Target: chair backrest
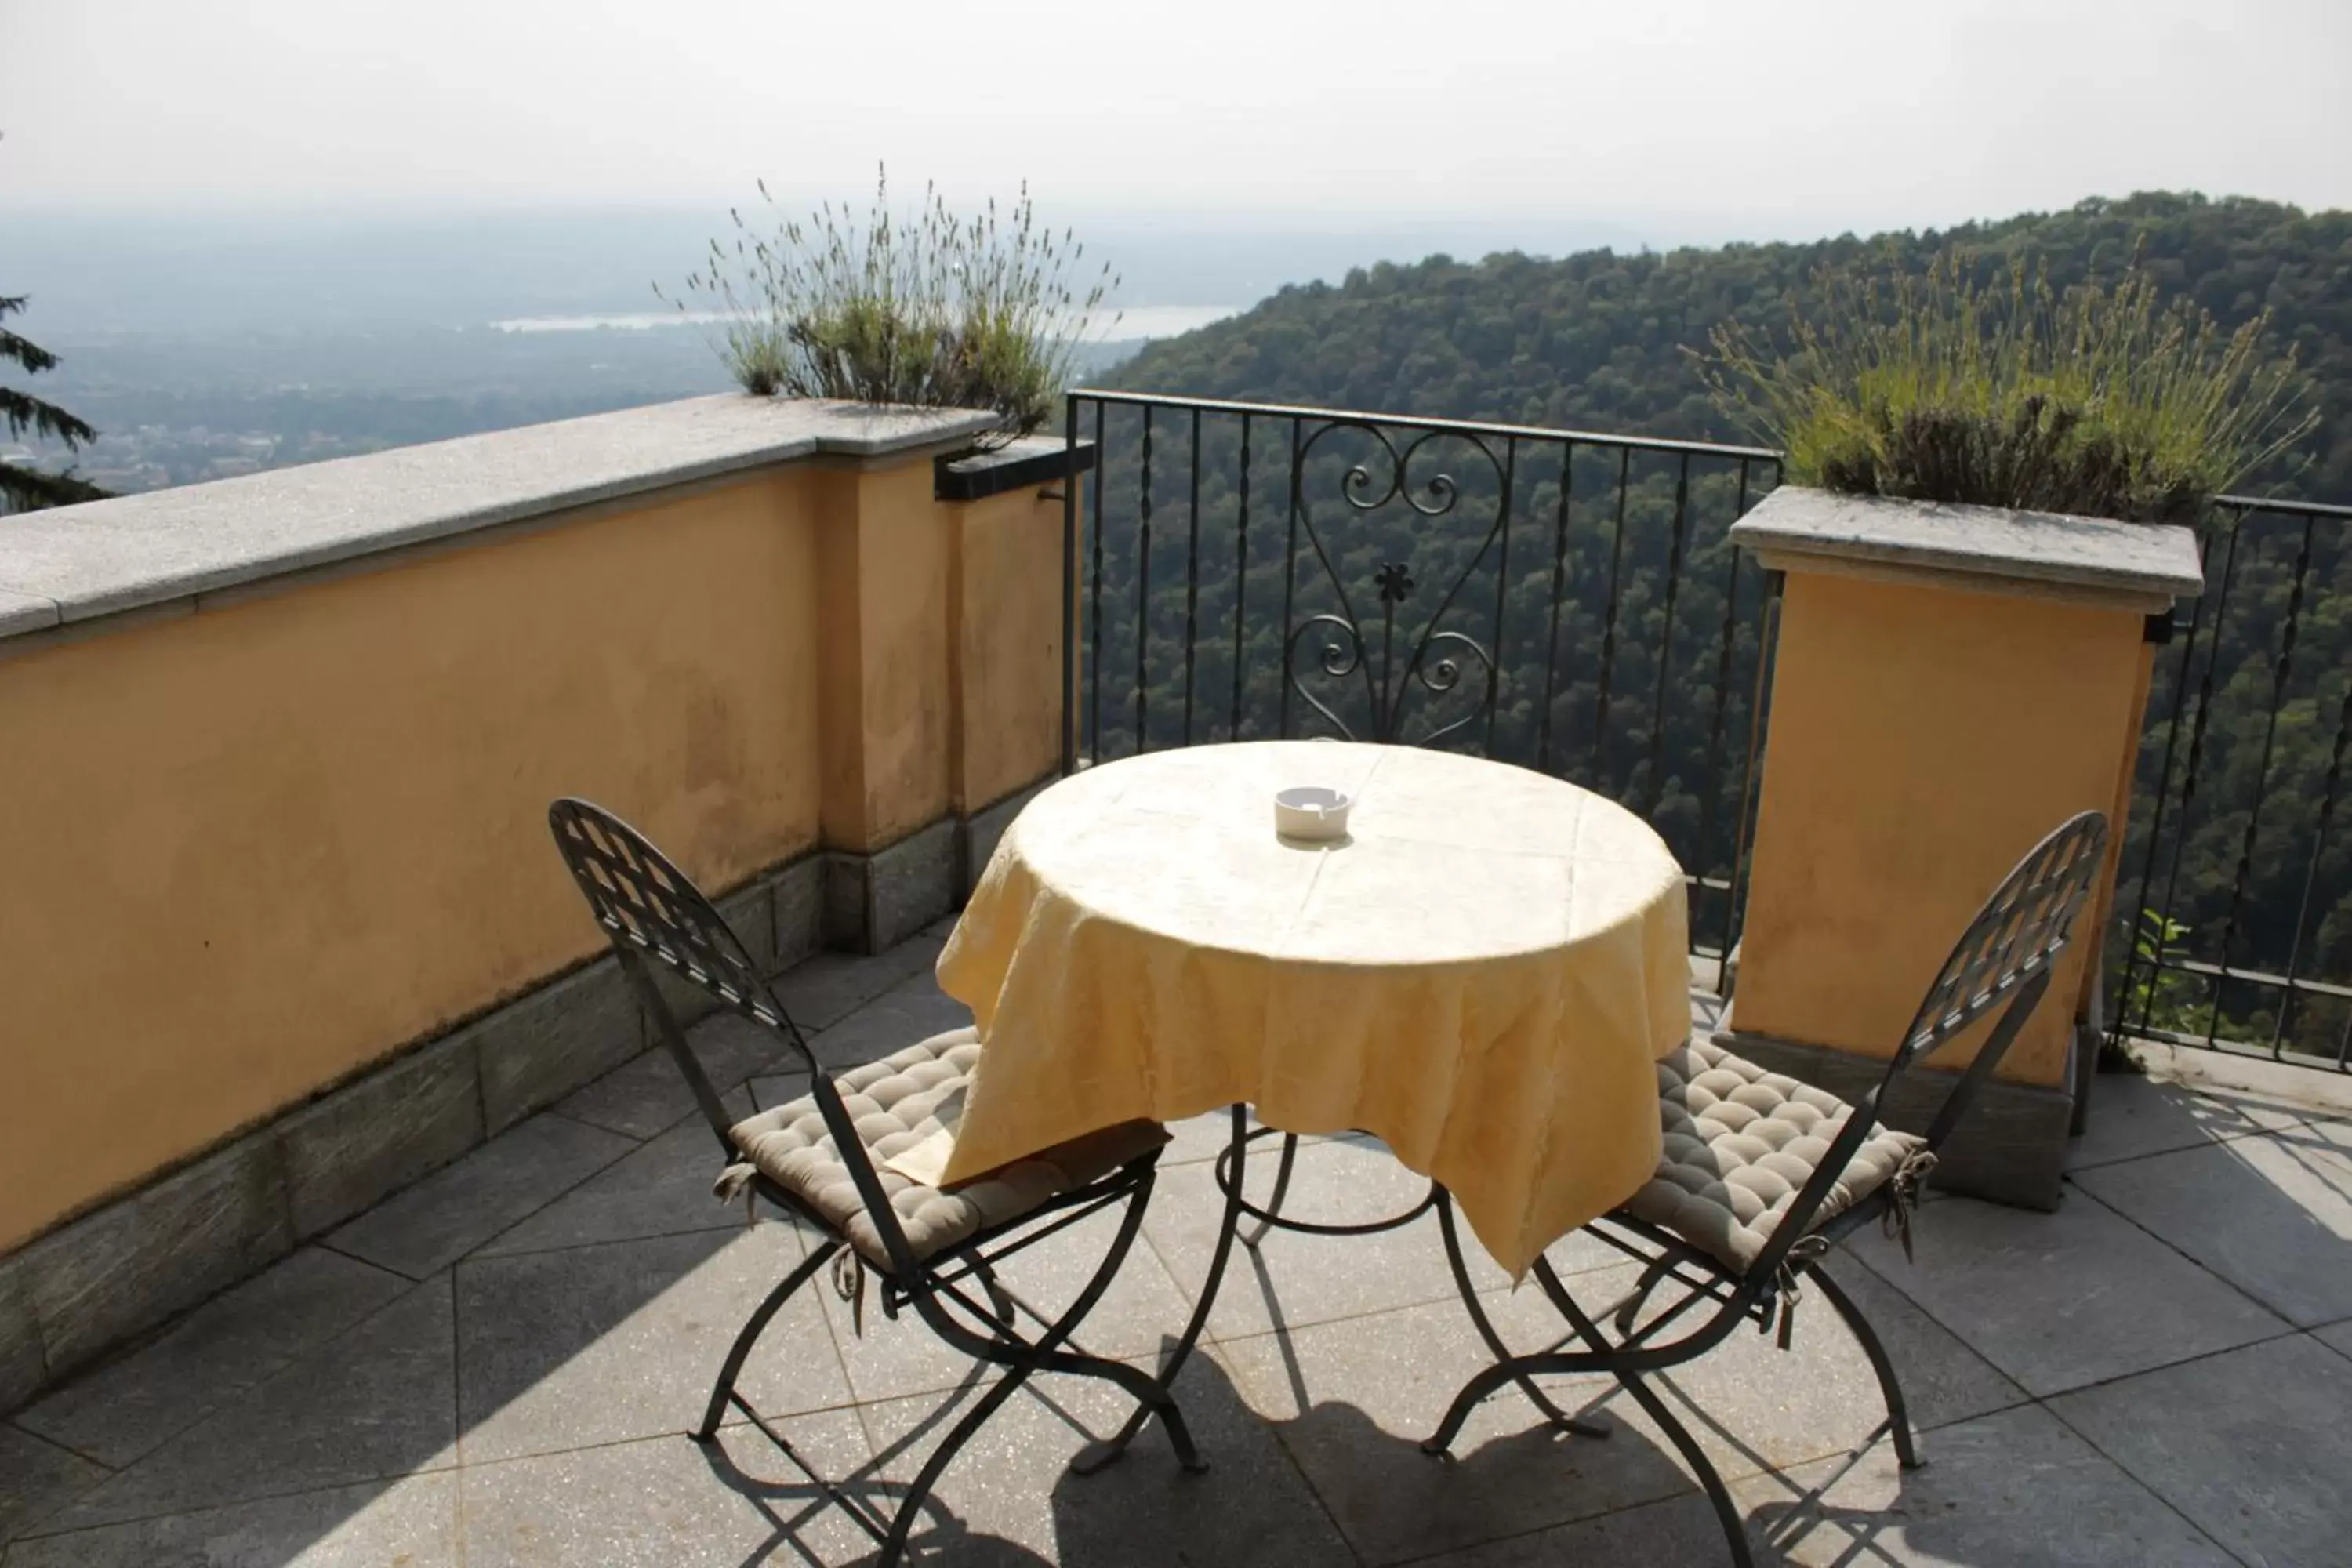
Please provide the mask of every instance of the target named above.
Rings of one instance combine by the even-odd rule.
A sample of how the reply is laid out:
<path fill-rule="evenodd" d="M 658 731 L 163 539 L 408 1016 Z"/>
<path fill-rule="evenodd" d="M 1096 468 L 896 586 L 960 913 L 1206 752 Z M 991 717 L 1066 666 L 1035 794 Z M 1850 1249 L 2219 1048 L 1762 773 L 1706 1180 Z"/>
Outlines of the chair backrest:
<path fill-rule="evenodd" d="M 739 937 L 699 888 L 644 836 L 606 809 L 584 800 L 565 796 L 550 805 L 549 823 L 560 852 L 716 1136 L 730 1158 L 741 1158 L 728 1131 L 734 1122 L 646 964 L 656 963 L 784 1040 L 810 1076 L 811 1092 L 838 1154 L 902 1277 L 914 1267 L 902 1230 L 840 1094 Z"/>
<path fill-rule="evenodd" d="M 1806 1185 L 1792 1202 L 1750 1272 L 1750 1279 L 1771 1279 L 1873 1130 L 1879 1103 L 1897 1077 L 1948 1044 L 1996 1007 L 2007 1006 L 1924 1134 L 1930 1151 L 1940 1147 L 2048 990 L 2055 963 L 2074 936 L 2075 919 L 2087 900 L 2104 860 L 2108 827 L 2104 814 L 2087 810 L 2065 821 L 2028 851 L 1980 908 L 1949 953 L 1906 1028 L 1880 1081 L 1857 1105 Z"/>

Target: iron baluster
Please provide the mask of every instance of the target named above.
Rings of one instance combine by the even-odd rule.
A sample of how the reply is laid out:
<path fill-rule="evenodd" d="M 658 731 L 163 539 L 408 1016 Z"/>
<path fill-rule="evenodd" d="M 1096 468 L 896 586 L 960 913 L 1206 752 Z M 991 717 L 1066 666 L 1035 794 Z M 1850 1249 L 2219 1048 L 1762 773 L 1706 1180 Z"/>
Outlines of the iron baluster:
<path fill-rule="evenodd" d="M 1066 399 L 1066 464 L 1063 489 L 1063 572 L 1061 599 L 1062 622 L 1060 773 L 1066 776 L 1074 771 L 1076 752 L 1076 662 L 1077 500 L 1078 479 L 1076 460 L 1079 401 L 1073 395 Z"/>
<path fill-rule="evenodd" d="M 1191 415 L 1187 582 L 1185 616 L 1183 744 L 1189 746 L 1192 742 L 1199 587 L 1200 526 L 1200 433 L 1201 411 L 1195 408 Z"/>
<path fill-rule="evenodd" d="M 1736 637 L 1736 609 L 1738 575 L 1738 551 L 1727 536 L 1725 549 L 1727 560 L 1724 588 L 1725 608 L 1717 673 L 1715 700 L 1705 762 L 1709 770 L 1717 768 L 1720 755 Z M 1713 820 L 1723 780 L 1701 791 L 1698 857 L 1702 878 L 1712 844 Z M 1736 521 L 1746 510 L 1749 475 L 1749 462 L 1743 458 L 1738 465 L 1738 478 L 1732 519 Z M 1728 945 L 1722 950 L 1722 959 L 1728 960 Z"/>
<path fill-rule="evenodd" d="M 1303 458 L 1300 419 L 1294 416 L 1290 420 L 1290 475 L 1288 488 L 1288 530 L 1285 561 L 1282 637 L 1277 646 L 1283 661 L 1277 686 L 1279 701 L 1277 736 L 1287 738 L 1290 733 L 1290 700 L 1289 656 L 1295 631 L 1295 584 L 1302 497 L 1301 468 Z"/>
<path fill-rule="evenodd" d="M 1550 734 L 1559 650 L 1559 643 L 1570 516 L 1574 452 L 1574 442 L 1563 442 L 1550 589 L 1550 612 L 1543 697 L 1538 714 L 1538 764 L 1539 771 L 1550 772 Z"/>
<path fill-rule="evenodd" d="M 2177 842 L 2185 845 L 2190 812 L 2194 803 L 2205 734 L 2212 708 L 2214 672 L 2221 658 L 2230 594 L 2235 580 L 2235 566 L 2243 515 L 2232 514 L 2221 590 L 2216 597 L 2212 636 L 2209 647 L 2207 665 L 2202 676 L 2184 774 Z M 2177 853 L 2168 876 L 2165 905 L 2158 918 L 2159 933 L 2170 930 L 2175 913 L 2181 856 Z M 2143 1010 L 2144 1018 L 2152 1012 L 2156 985 L 2152 981 Z M 2155 963 L 2158 975 L 2162 972 L 2162 955 L 2160 951 Z"/>
<path fill-rule="evenodd" d="M 1507 438 L 1498 515 L 1499 528 L 1494 624 L 1491 646 L 1486 650 L 1496 671 L 1501 669 L 1506 657 L 1505 634 L 1508 584 L 1508 555 L 1511 513 L 1515 500 L 1517 437 Z M 1496 729 L 1500 702 L 1489 701 L 1486 706 L 1487 720 L 1485 750 L 1488 757 L 1495 753 Z"/>
<path fill-rule="evenodd" d="M 1108 483 L 1108 458 L 1104 445 L 1105 405 L 1098 400 L 1094 403 L 1097 469 L 1092 489 L 1093 538 L 1093 572 L 1090 622 L 1092 660 L 1088 682 L 1090 709 L 1088 747 L 1090 763 L 1100 760 L 1101 736 L 1101 687 L 1103 676 L 1103 614 L 1104 535 L 1103 498 Z"/>
<path fill-rule="evenodd" d="M 2201 594 L 2192 605 L 2189 626 L 2174 682 L 2172 705 L 2137 893 L 2128 912 L 2129 928 L 2125 946 L 2125 968 L 2109 1038 L 2111 1043 L 2118 1042 L 2127 1031 L 2133 985 L 2137 979 L 2138 930 L 2152 881 L 2170 789 L 2170 780 L 2198 637 L 2202 626 L 2204 600 Z M 2200 542 L 2200 578 L 2210 574 L 2214 534 L 2209 529 Z M 2140 1027 L 2147 1028 L 2152 1005 L 2156 976 L 2152 973 L 2148 996 L 2142 1004 Z"/>
<path fill-rule="evenodd" d="M 1235 540 L 1235 588 L 1233 695 L 1228 740 L 1242 739 L 1245 664 L 1244 641 L 1250 490 L 1251 416 L 1241 416 L 1237 520 Z"/>
<path fill-rule="evenodd" d="M 1140 458 L 1139 513 L 1136 636 L 1135 754 L 1149 751 L 1147 722 L 1147 678 L 1152 510 L 1151 472 L 1153 437 L 1153 408 L 1147 404 L 1144 410 Z"/>
<path fill-rule="evenodd" d="M 2221 1001 L 2226 992 L 2230 960 L 2260 827 L 2264 793 L 2286 681 L 2290 675 L 2316 519 L 2306 518 L 2294 572 L 2287 611 L 2273 671 L 2271 703 L 2246 826 L 2243 832 L 2220 952 L 2221 976 L 2216 978 L 2213 1005 L 2207 1025 L 2206 1042 L 2210 1047 L 2217 1030 Z"/>
<path fill-rule="evenodd" d="M 2282 998 L 2272 1042 L 2273 1057 L 2280 1056 L 2297 995 L 2296 986 L 2305 931 L 2309 923 L 2321 863 L 2327 843 L 2348 737 L 2352 737 L 2352 679 L 2347 679 L 2323 788 L 2309 860 L 2294 922 Z"/>
<path fill-rule="evenodd" d="M 1685 452 L 1678 463 L 1660 647 L 1658 675 L 1654 707 L 1648 780 L 1648 807 L 1644 816 L 1654 818 L 1664 797 L 1664 755 L 1665 723 L 1665 704 L 1670 671 L 1675 612 L 1686 530 L 1690 457 Z"/>
<path fill-rule="evenodd" d="M 1605 786 L 1607 780 L 1608 717 L 1611 707 L 1622 554 L 1626 521 L 1632 447 L 1621 447 L 1614 531 L 1612 549 L 1608 595 L 1605 601 L 1603 635 L 1593 743 L 1593 774 L 1596 786 Z"/>

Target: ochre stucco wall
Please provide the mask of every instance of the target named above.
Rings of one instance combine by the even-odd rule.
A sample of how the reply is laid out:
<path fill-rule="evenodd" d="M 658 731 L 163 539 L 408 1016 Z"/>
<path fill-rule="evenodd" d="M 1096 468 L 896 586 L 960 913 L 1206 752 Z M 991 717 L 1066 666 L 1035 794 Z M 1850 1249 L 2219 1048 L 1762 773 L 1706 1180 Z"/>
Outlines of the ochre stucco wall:
<path fill-rule="evenodd" d="M 1053 772 L 1060 763 L 1063 709 L 1057 691 L 1062 679 L 1064 503 L 1050 492 L 1029 487 L 948 509 L 957 535 L 954 579 L 957 805 L 965 814 L 979 811 Z"/>
<path fill-rule="evenodd" d="M 925 461 L 881 468 L 818 468 L 812 478 L 826 523 L 820 546 L 825 790 L 823 824 L 827 843 L 857 852 L 882 847 L 942 817 L 952 799 L 950 589 L 955 538 L 951 509 L 933 500 L 933 468 Z"/>
<path fill-rule="evenodd" d="M 2147 668 L 2140 611 L 1792 570 L 1787 576 L 1734 1020 L 1738 1030 L 1882 1058 L 1889 1056 L 1936 972 L 1980 903 L 2024 852 L 2065 817 L 2086 807 L 2115 812 L 2137 745 Z M 2048 1086 L 2063 1080 L 2070 1022 L 2098 943 L 2095 912 L 2086 913 L 2046 1002 L 2000 1066 L 2002 1078 Z M 1974 1056 L 1967 1040 L 1936 1058 L 1936 1066 L 1959 1066 Z"/>
<path fill-rule="evenodd" d="M 589 795 L 634 819 L 714 889 L 810 848 L 820 837 L 819 536 L 828 519 L 816 468 L 794 466 L 685 497 L 0 658 L 0 944 L 8 977 L 0 1016 L 0 1249 L 599 947 L 545 833 L 544 808 L 560 792 Z M 932 718 L 889 651 L 903 635 L 913 660 L 944 664 L 944 563 L 886 583 L 865 578 L 874 723 L 915 720 L 869 785 L 874 819 L 896 824 L 945 807 L 945 716 Z M 866 552 L 928 559 L 929 461 L 852 479 L 910 503 L 854 519 Z M 907 628 L 939 608 L 936 655 Z"/>

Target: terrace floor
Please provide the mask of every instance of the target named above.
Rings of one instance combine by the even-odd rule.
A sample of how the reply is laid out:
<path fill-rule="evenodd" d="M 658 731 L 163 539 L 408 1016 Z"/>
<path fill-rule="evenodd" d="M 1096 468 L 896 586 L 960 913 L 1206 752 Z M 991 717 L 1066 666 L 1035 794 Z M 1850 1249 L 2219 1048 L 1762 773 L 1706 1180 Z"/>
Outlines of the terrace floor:
<path fill-rule="evenodd" d="M 711 1200 L 712 1148 L 667 1061 L 648 1056 L 621 1068 L 0 1426 L 0 1560 L 8 1568 L 167 1564 L 729 1564 L 862 1562 L 872 1546 L 746 1426 L 707 1452 L 684 1436 L 733 1330 L 801 1244 L 793 1227 Z M 2284 1564 L 2352 1562 L 2352 1104 L 2311 1102 L 2341 1080 L 2232 1068 L 2221 1084 L 2104 1077 L 2063 1209 L 2039 1215 L 1946 1198 L 1920 1215 L 1916 1264 L 1874 1232 L 1831 1265 L 1878 1323 L 1905 1377 L 1929 1465 L 1906 1476 L 1882 1444 L 1837 1474 L 1880 1414 L 1866 1362 L 1825 1307 L 1800 1311 L 1791 1352 L 1745 1332 L 1670 1384 L 1734 1488 L 1762 1562 L 1971 1564 Z M 1614 1418 L 1609 1441 L 1553 1437 L 1512 1393 L 1482 1407 L 1449 1463 L 1415 1447 L 1484 1355 L 1453 1292 L 1433 1219 L 1368 1240 L 1279 1236 L 1236 1262 L 1180 1394 L 1213 1469 L 1182 1477 L 1156 1434 L 1105 1474 L 1077 1479 L 1064 1462 L 1126 1412 L 1097 1383 L 1033 1383 L 948 1471 L 917 1538 L 924 1560 L 998 1564 L 1722 1563 L 1715 1519 L 1662 1436 L 1602 1381 L 1567 1390 Z M 745 1386 L 805 1451 L 885 1503 L 972 1384 L 918 1324 L 866 1321 L 824 1289 L 800 1297 L 763 1342 Z M 1139 1246 L 1085 1337 L 1089 1349 L 1148 1361 L 1184 1321 L 1216 1219 L 1214 1117 L 1179 1130 Z M 936 932 L 875 959 L 821 957 L 782 985 L 829 1064 L 848 1063 L 962 1020 L 929 982 Z M 1312 1145 L 1293 1187 L 1301 1212 L 1366 1216 L 1420 1190 L 1375 1144 L 1343 1138 Z M 800 1093 L 726 1020 L 700 1031 L 707 1060 L 760 1105 Z M 1102 1239 L 1096 1221 L 1007 1272 L 1034 1300 L 1083 1277 Z M 1601 1248 L 1572 1240 L 1552 1254 L 1589 1301 L 1609 1300 L 1623 1277 Z M 1538 1302 L 1487 1270 L 1492 1310 L 1523 1343 L 1557 1336 Z"/>

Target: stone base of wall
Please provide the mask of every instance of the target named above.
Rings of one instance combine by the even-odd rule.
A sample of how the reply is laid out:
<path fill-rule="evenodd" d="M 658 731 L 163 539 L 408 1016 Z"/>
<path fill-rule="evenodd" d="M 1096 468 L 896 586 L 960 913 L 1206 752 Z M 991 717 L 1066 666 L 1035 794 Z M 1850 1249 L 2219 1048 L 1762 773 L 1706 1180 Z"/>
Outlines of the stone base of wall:
<path fill-rule="evenodd" d="M 614 958 L 607 952 L 376 1067 L 128 1194 L 43 1235 L 0 1261 L 0 1413 L 219 1292 L 648 1048 L 655 1034 Z M 717 901 L 746 945 L 776 973 L 824 948 L 881 952 L 959 907 L 996 842 L 1034 788 L 967 818 L 947 818 L 870 856 L 822 850 L 753 879 Z M 687 1025 L 708 1016 L 717 1004 L 698 989 L 662 975 L 664 996 Z"/>
<path fill-rule="evenodd" d="M 1944 1145 L 1930 1184 L 1941 1189 L 2022 1207 L 2056 1209 L 2074 1117 L 2074 1094 L 2068 1089 L 2003 1082 L 1996 1078 L 1980 1084 L 1971 1108 Z M 1878 1084 L 1885 1073 L 1885 1062 L 1738 1030 L 1728 1016 L 1713 1037 L 1716 1043 L 1772 1071 L 1780 1072 L 1855 1102 Z M 1924 1132 L 1960 1079 L 1957 1071 L 1921 1066 L 1897 1076 L 1879 1107 L 1880 1121 L 1903 1131 Z"/>

